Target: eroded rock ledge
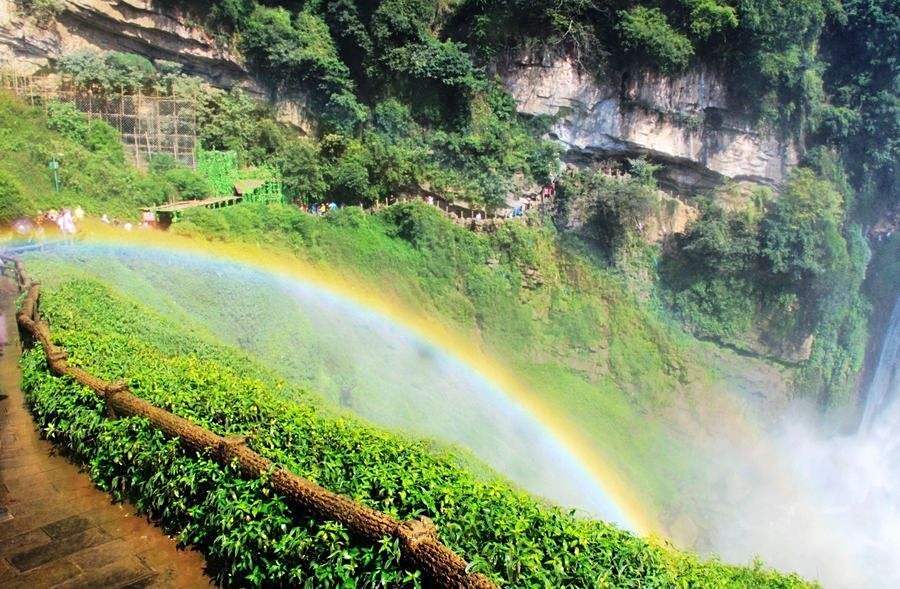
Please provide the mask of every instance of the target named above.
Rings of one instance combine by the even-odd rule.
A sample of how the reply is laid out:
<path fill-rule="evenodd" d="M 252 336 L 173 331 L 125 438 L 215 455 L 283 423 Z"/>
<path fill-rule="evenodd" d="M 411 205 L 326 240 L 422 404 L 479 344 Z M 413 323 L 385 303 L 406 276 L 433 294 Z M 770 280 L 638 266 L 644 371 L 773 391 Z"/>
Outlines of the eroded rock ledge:
<path fill-rule="evenodd" d="M 188 73 L 200 76 L 219 86 L 228 87 L 238 85 L 254 90 L 261 91 L 246 70 L 236 54 L 219 44 L 208 34 L 175 9 L 162 10 L 145 0 L 64 0 L 61 11 L 54 20 L 41 27 L 32 20 L 17 13 L 12 0 L 0 0 L 6 4 L 5 10 L 0 9 L 0 59 L 22 71 L 31 72 L 37 71 L 62 55 L 80 49 L 116 50 L 137 53 L 152 59 L 164 59 L 182 63 Z"/>
<path fill-rule="evenodd" d="M 567 56 L 520 56 L 499 66 L 499 73 L 524 114 L 556 116 L 551 133 L 568 148 L 567 158 L 574 163 L 585 164 L 597 159 L 645 154 L 668 164 L 663 181 L 678 190 L 692 190 L 714 186 L 725 179 L 778 186 L 798 159 L 794 142 L 782 140 L 775 132 L 759 128 L 733 104 L 728 95 L 724 75 L 703 66 L 674 77 L 648 71 L 620 73 L 603 78 L 585 70 Z"/>
<path fill-rule="evenodd" d="M 311 133 L 316 124 L 310 114 L 305 97 L 297 95 L 283 95 L 268 88 L 251 74 L 236 51 L 221 43 L 178 9 L 145 0 L 63 0 L 61 12 L 52 20 L 39 26 L 33 19 L 17 13 L 13 0 L 0 0 L 0 67 L 9 67 L 26 74 L 40 72 L 64 54 L 86 49 L 123 51 L 138 54 L 153 60 L 166 60 L 181 63 L 186 73 L 197 76 L 220 88 L 240 87 L 255 97 L 271 101 L 279 119 L 306 133 Z"/>

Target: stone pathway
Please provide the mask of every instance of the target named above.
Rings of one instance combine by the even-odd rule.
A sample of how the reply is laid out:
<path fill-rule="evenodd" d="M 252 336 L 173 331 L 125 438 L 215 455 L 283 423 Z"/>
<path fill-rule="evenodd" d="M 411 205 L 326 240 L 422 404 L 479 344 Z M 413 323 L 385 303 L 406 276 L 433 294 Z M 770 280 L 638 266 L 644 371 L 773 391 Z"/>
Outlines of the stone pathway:
<path fill-rule="evenodd" d="M 40 438 L 24 402 L 17 359 L 20 351 L 13 309 L 14 294 L 10 283 L 4 280 L 0 284 L 0 304 L 9 340 L 0 357 L 0 414 L 0 570 L 0 588 L 145 587 L 210 587 L 212 581 L 203 573 L 205 562 L 200 552 L 176 549 L 176 543 L 127 504 L 113 504 L 107 494 L 95 488 L 88 476 L 67 460 L 54 454 L 52 445 Z"/>

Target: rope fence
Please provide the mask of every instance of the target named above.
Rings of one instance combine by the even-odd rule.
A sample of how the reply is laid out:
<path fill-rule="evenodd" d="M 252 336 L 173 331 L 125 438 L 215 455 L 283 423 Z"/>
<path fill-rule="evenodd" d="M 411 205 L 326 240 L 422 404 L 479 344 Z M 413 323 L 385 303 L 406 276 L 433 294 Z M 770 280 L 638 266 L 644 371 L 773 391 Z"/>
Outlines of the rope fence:
<path fill-rule="evenodd" d="M 124 383 L 103 381 L 80 368 L 68 363 L 66 350 L 54 344 L 48 323 L 42 319 L 39 310 L 40 284 L 29 280 L 20 260 L 0 254 L 4 272 L 11 273 L 24 297 L 16 317 L 19 326 L 41 345 L 52 373 L 69 377 L 88 388 L 104 399 L 112 415 L 143 417 L 166 435 L 178 439 L 185 447 L 203 454 L 224 465 L 237 464 L 243 477 L 251 479 L 267 476 L 272 487 L 296 506 L 320 518 L 340 522 L 354 535 L 373 543 L 387 537 L 398 538 L 404 560 L 424 572 L 433 584 L 440 587 L 490 589 L 496 586 L 482 574 L 469 572 L 467 562 L 439 540 L 436 528 L 429 518 L 401 521 L 324 488 L 279 466 L 247 447 L 243 437 L 223 437 L 172 413 L 156 407 L 131 393 Z"/>

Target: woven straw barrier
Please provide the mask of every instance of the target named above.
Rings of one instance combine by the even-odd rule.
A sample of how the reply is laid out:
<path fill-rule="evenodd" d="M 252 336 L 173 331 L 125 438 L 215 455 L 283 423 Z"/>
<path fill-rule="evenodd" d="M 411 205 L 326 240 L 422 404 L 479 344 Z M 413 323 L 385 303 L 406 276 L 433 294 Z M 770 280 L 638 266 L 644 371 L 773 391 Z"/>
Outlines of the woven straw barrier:
<path fill-rule="evenodd" d="M 434 524 L 426 517 L 408 521 L 401 521 L 324 488 L 279 466 L 246 446 L 244 438 L 223 437 L 170 412 L 159 408 L 132 394 L 123 383 L 105 381 L 67 362 L 66 350 L 54 344 L 48 323 L 41 318 L 39 308 L 40 284 L 29 280 L 20 261 L 6 256 L 0 256 L 4 269 L 10 273 L 25 296 L 17 314 L 17 324 L 43 348 L 50 371 L 57 375 L 69 377 L 90 389 L 104 399 L 113 416 L 140 416 L 168 436 L 177 439 L 186 447 L 203 454 L 224 465 L 237 464 L 242 475 L 249 479 L 267 477 L 270 485 L 294 505 L 322 519 L 340 522 L 354 535 L 372 543 L 387 537 L 398 538 L 405 562 L 423 571 L 433 585 L 441 587 L 489 589 L 496 586 L 482 574 L 468 572 L 468 563 L 440 541 Z"/>

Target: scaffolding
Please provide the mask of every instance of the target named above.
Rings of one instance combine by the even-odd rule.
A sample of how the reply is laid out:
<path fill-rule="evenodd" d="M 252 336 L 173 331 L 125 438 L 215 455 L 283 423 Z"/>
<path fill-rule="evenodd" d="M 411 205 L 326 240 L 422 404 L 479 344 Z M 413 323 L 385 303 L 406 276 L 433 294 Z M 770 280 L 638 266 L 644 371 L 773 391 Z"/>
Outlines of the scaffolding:
<path fill-rule="evenodd" d="M 196 167 L 197 130 L 195 101 L 189 98 L 150 94 L 139 91 L 131 93 L 121 92 L 98 91 L 73 87 L 57 76 L 27 75 L 0 69 L 0 88 L 11 92 L 32 106 L 46 108 L 51 101 L 70 102 L 90 119 L 103 120 L 119 132 L 125 152 L 137 167 L 146 169 L 153 156 L 168 155 L 181 164 L 192 168 Z"/>

